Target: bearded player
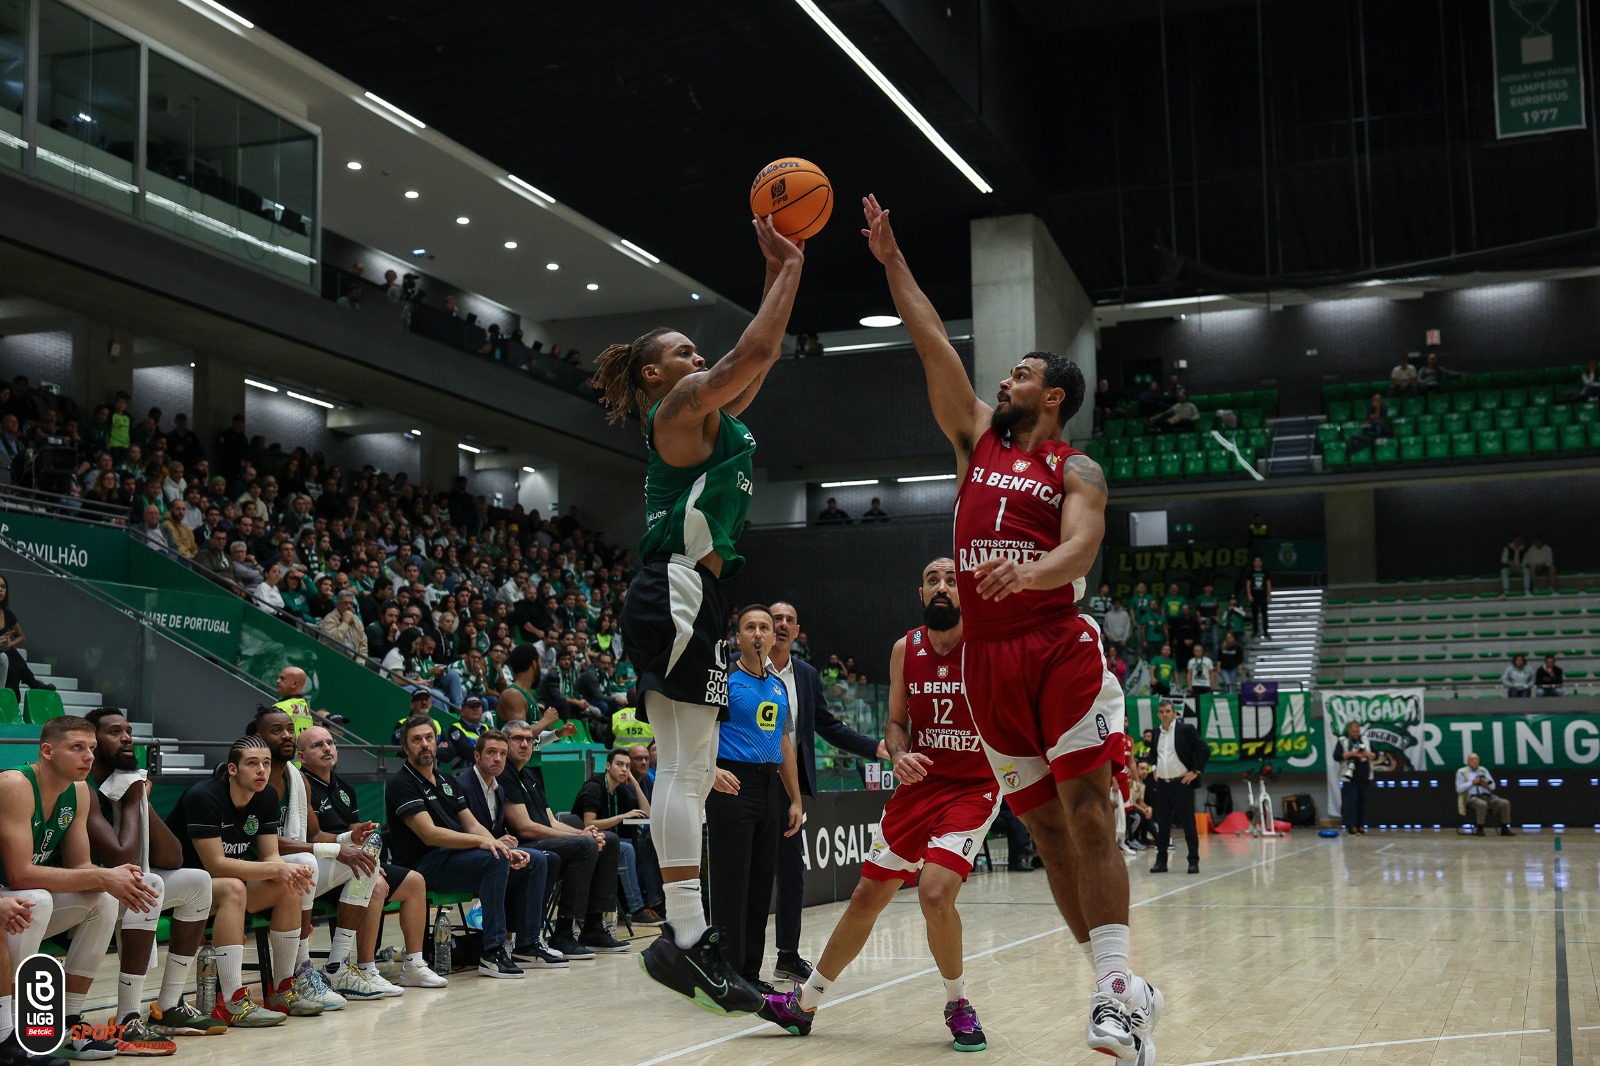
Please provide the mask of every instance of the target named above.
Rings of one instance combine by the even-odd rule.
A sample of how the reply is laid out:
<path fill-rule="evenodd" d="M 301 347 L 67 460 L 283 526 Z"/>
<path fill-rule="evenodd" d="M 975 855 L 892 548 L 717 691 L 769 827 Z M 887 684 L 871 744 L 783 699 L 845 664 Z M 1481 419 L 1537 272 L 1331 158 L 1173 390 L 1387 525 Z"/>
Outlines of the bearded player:
<path fill-rule="evenodd" d="M 1012 809 L 1027 825 L 1045 865 L 1055 902 L 1079 943 L 1086 944 L 1097 975 L 1086 1036 L 1089 1048 L 1119 1058 L 1154 1063 L 1152 1033 L 1163 1005 L 1161 994 L 1130 971 L 1127 868 L 1114 840 L 1113 774 L 1125 772 L 1126 744 L 1122 688 L 1106 667 L 1098 625 L 1075 606 L 1085 575 L 1097 557 L 1104 531 L 1106 481 L 1099 465 L 1060 439 L 1064 425 L 1082 405 L 1086 385 L 1081 370 L 1066 357 L 1038 351 L 1025 354 L 999 384 L 994 409 L 979 400 L 933 306 L 918 286 L 894 237 L 887 212 L 870 196 L 862 201 L 870 250 L 884 266 L 895 305 L 923 361 L 934 418 L 955 448 L 959 488 L 955 508 L 955 554 L 965 627 L 963 666 L 967 695 L 984 749 Z"/>
<path fill-rule="evenodd" d="M 987 1043 L 975 1010 L 965 996 L 961 921 L 954 902 L 999 808 L 998 788 L 974 727 L 962 684 L 961 655 L 963 635 L 955 561 L 940 557 L 924 568 L 919 594 L 924 607 L 924 623 L 893 645 L 886 744 L 901 784 L 886 807 L 857 888 L 810 977 L 790 993 L 768 994 L 759 1015 L 793 1035 L 809 1034 L 815 1013 L 846 966 L 860 953 L 878 917 L 902 886 L 916 882 L 929 944 L 945 986 L 944 1018 L 957 1051 L 983 1051 Z"/>

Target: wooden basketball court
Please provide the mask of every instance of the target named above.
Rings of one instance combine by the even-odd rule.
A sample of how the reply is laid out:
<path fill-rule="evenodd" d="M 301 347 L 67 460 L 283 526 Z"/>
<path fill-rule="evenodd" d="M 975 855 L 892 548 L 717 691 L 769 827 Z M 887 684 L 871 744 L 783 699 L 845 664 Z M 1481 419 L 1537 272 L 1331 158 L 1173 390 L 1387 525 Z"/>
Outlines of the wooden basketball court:
<path fill-rule="evenodd" d="M 1149 875 L 1146 855 L 1132 861 L 1134 966 L 1165 990 L 1167 1009 L 1156 1036 L 1162 1066 L 1289 1062 L 1298 1066 L 1462 1064 L 1589 1064 L 1600 1060 L 1600 836 L 1591 831 L 1566 833 L 1559 853 L 1550 834 L 1479 839 L 1429 831 L 1324 840 L 1299 830 L 1284 840 L 1202 836 L 1201 874 Z M 920 1064 L 956 1056 L 941 1020 L 942 988 L 928 956 L 915 894 L 907 890 L 892 904 L 860 959 L 842 978 L 808 1038 L 789 1037 L 755 1018 L 717 1018 L 661 992 L 644 978 L 633 956 L 611 956 L 507 983 L 459 973 L 445 991 L 410 989 L 402 999 L 356 1004 L 318 1019 L 293 1019 L 277 1029 L 180 1040 L 178 1058 L 195 1063 L 250 1061 L 438 1061 L 474 1056 L 646 1066 L 662 1063 L 823 1063 Z M 975 874 L 960 898 L 969 960 L 966 985 L 989 1036 L 979 1062 L 1102 1065 L 1110 1061 L 1083 1046 L 1090 966 L 1061 924 L 1041 872 Z M 843 903 L 807 910 L 802 950 L 815 960 Z M 109 1013 L 115 987 L 111 958 L 89 998 L 97 1021 Z"/>

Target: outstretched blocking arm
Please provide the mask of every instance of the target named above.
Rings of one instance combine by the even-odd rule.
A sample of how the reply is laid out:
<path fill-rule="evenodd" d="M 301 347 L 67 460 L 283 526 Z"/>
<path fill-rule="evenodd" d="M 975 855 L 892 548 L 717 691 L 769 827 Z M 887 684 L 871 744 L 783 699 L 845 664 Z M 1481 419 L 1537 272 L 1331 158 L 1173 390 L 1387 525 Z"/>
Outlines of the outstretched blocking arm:
<path fill-rule="evenodd" d="M 939 314 L 918 285 L 893 234 L 887 209 L 882 209 L 874 195 L 862 199 L 866 228 L 862 230 L 875 257 L 884 265 L 896 311 L 909 332 L 924 367 L 931 405 L 937 422 L 956 450 L 959 463 L 964 466 L 993 409 L 979 400 L 959 356 L 951 344 Z"/>
<path fill-rule="evenodd" d="M 802 249 L 777 233 L 768 216 L 753 220 L 763 253 L 781 263 L 759 310 L 733 349 L 708 370 L 686 376 L 676 384 L 661 403 L 652 429 L 658 441 L 669 441 L 673 436 L 701 438 L 707 424 L 723 407 L 743 398 L 745 404 L 754 399 L 754 391 L 744 398 L 746 391 L 768 372 L 780 354 L 782 338 L 792 312 L 804 259 Z"/>
<path fill-rule="evenodd" d="M 1053 589 L 1068 585 L 1087 574 L 1097 557 L 1104 534 L 1107 488 L 1103 472 L 1095 461 L 1081 454 L 1066 458 L 1061 523 L 1061 544 L 1034 562 L 1021 564 L 1009 559 L 992 559 L 977 567 L 978 591 L 984 598 L 998 601 L 1013 593 L 1029 589 Z"/>

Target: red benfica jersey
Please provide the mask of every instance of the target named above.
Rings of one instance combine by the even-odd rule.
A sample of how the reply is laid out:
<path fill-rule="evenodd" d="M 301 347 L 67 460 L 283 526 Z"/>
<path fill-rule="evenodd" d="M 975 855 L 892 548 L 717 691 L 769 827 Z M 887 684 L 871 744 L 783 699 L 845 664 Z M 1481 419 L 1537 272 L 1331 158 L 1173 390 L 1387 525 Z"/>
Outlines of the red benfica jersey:
<path fill-rule="evenodd" d="M 994 784 L 994 773 L 983 750 L 966 696 L 962 673 L 962 643 L 958 643 L 946 657 L 935 651 L 926 626 L 912 630 L 906 635 L 903 669 L 913 750 L 931 757 L 933 765 L 924 781 L 928 784 L 972 781 Z M 923 787 L 923 781 L 901 786 L 901 790 Z"/>
<path fill-rule="evenodd" d="M 1076 612 L 1077 583 L 1050 590 L 1024 590 L 997 602 L 980 597 L 975 568 L 996 556 L 1025 564 L 1039 559 L 1061 544 L 1061 515 L 1066 458 L 1081 453 L 1061 440 L 1046 440 L 1033 452 L 1023 452 L 987 428 L 974 447 L 967 476 L 956 498 L 954 526 L 958 585 L 967 640 L 1003 640 Z"/>

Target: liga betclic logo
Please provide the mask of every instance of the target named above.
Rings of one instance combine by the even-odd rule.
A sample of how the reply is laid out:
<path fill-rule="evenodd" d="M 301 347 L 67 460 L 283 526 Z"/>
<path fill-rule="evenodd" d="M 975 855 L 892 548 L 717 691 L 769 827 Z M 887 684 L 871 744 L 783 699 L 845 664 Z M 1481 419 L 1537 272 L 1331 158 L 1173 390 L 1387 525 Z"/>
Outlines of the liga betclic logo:
<path fill-rule="evenodd" d="M 16 968 L 13 1003 L 15 1032 L 19 1043 L 29 1053 L 36 1056 L 52 1055 L 67 1038 L 66 1026 L 65 973 L 63 964 L 53 957 L 43 954 L 34 954 L 23 960 Z"/>

